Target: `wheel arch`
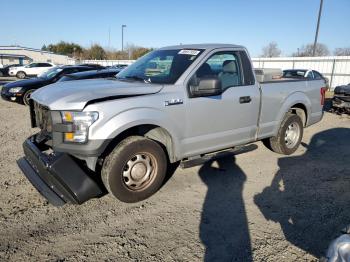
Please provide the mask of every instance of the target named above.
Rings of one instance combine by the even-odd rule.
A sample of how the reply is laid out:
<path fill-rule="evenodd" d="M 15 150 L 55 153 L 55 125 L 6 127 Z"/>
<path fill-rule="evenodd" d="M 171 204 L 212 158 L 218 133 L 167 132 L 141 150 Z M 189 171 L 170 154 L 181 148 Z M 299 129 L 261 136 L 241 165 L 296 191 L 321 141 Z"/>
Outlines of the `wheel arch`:
<path fill-rule="evenodd" d="M 291 107 L 289 111 L 293 113 L 294 114 L 298 115 L 301 119 L 304 127 L 306 127 L 308 120 L 308 114 L 307 107 L 302 103 L 298 103 L 292 106 Z"/>
<path fill-rule="evenodd" d="M 140 124 L 128 128 L 123 131 L 114 137 L 111 141 L 107 146 L 102 155 L 102 158 L 106 156 L 124 139 L 130 136 L 136 135 L 145 137 L 155 141 L 159 143 L 163 148 L 168 158 L 171 163 L 178 161 L 173 139 L 173 138 L 168 130 L 160 126 L 153 124 Z"/>
<path fill-rule="evenodd" d="M 279 123 L 275 126 L 273 134 L 277 134 L 279 128 L 285 116 L 288 112 L 291 112 L 296 114 L 301 117 L 304 126 L 307 126 L 309 116 L 310 116 L 309 112 L 311 112 L 311 102 L 310 100 L 305 93 L 301 92 L 295 92 L 291 94 L 283 101 L 283 102 L 277 118 Z"/>

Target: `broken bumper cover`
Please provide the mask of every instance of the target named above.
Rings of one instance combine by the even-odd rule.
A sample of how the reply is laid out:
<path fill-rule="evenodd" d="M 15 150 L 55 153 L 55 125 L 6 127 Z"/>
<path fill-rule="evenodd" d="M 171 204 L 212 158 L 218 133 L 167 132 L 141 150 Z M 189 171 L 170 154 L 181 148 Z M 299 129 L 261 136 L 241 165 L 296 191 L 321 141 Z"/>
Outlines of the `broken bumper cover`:
<path fill-rule="evenodd" d="M 20 168 L 26 177 L 41 194 L 52 204 L 56 206 L 61 206 L 66 203 L 81 204 L 92 198 L 98 197 L 104 194 L 104 189 L 99 186 L 79 165 L 72 157 L 65 153 L 55 153 L 48 155 L 42 152 L 43 146 L 35 142 L 35 136 L 34 136 L 27 139 L 23 144 L 25 156 L 17 161 Z"/>

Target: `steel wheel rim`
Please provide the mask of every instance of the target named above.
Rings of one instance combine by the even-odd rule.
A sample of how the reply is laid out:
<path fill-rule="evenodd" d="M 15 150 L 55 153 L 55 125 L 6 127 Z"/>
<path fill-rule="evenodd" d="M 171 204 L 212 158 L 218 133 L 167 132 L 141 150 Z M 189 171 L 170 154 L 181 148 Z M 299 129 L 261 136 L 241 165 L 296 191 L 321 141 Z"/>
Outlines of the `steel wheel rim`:
<path fill-rule="evenodd" d="M 292 122 L 287 128 L 285 134 L 285 146 L 286 144 L 287 148 L 291 148 L 295 147 L 298 142 L 300 135 L 300 127 L 296 122 Z"/>
<path fill-rule="evenodd" d="M 129 189 L 135 191 L 142 190 L 148 187 L 153 181 L 158 168 L 157 163 L 155 158 L 152 154 L 146 153 L 137 153 L 130 158 L 125 164 L 123 168 L 122 175 L 124 185 Z"/>
<path fill-rule="evenodd" d="M 25 77 L 24 73 L 21 73 L 21 71 L 18 75 L 19 78 L 22 79 Z"/>

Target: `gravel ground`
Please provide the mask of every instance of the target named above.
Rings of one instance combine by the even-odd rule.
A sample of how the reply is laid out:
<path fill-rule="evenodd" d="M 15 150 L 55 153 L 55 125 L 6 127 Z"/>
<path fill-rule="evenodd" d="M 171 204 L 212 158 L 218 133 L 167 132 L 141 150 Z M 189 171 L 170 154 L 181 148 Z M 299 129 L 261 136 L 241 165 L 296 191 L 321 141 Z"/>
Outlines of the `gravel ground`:
<path fill-rule="evenodd" d="M 249 145 L 246 149 L 247 153 L 229 157 L 188 169 L 178 169 L 160 191 L 148 200 L 135 204 L 124 204 L 108 196 L 89 201 L 80 206 L 66 205 L 60 208 L 52 207 L 43 199 L 23 176 L 15 163 L 22 155 L 21 143 L 34 131 L 30 127 L 28 110 L 23 106 L 0 100 L 0 188 L 1 192 L 0 213 L 0 260 L 13 261 L 170 261 L 294 261 L 316 261 L 325 251 L 329 243 L 350 221 L 349 201 L 350 197 L 350 117 L 326 113 L 322 122 L 305 130 L 303 144 L 294 155 L 286 157 L 270 152 L 260 142 Z"/>

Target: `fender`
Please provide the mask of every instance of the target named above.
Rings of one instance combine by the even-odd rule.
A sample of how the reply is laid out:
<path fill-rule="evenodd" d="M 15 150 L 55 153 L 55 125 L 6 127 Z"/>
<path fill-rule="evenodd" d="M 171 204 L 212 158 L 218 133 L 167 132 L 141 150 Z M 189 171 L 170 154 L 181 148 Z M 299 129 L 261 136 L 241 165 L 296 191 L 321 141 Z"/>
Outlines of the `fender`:
<path fill-rule="evenodd" d="M 297 92 L 292 93 L 288 96 L 282 101 L 282 105 L 279 111 L 276 119 L 278 123 L 274 128 L 273 130 L 273 134 L 276 135 L 279 129 L 281 123 L 285 115 L 294 105 L 299 104 L 303 104 L 305 107 L 307 112 L 306 113 L 306 122 L 307 124 L 308 120 L 311 110 L 311 102 L 307 95 L 301 91 L 297 91 Z"/>
<path fill-rule="evenodd" d="M 133 108 L 129 110 L 124 111 L 114 116 L 110 120 L 105 121 L 100 125 L 90 130 L 89 138 L 94 139 L 113 139 L 126 130 L 137 126 L 144 125 L 151 125 L 158 126 L 166 130 L 169 134 L 172 139 L 173 152 L 175 156 L 179 156 L 179 151 L 177 145 L 180 145 L 179 140 L 183 135 L 180 128 L 175 124 L 176 122 L 163 112 L 154 108 L 144 107 L 139 108 Z"/>

